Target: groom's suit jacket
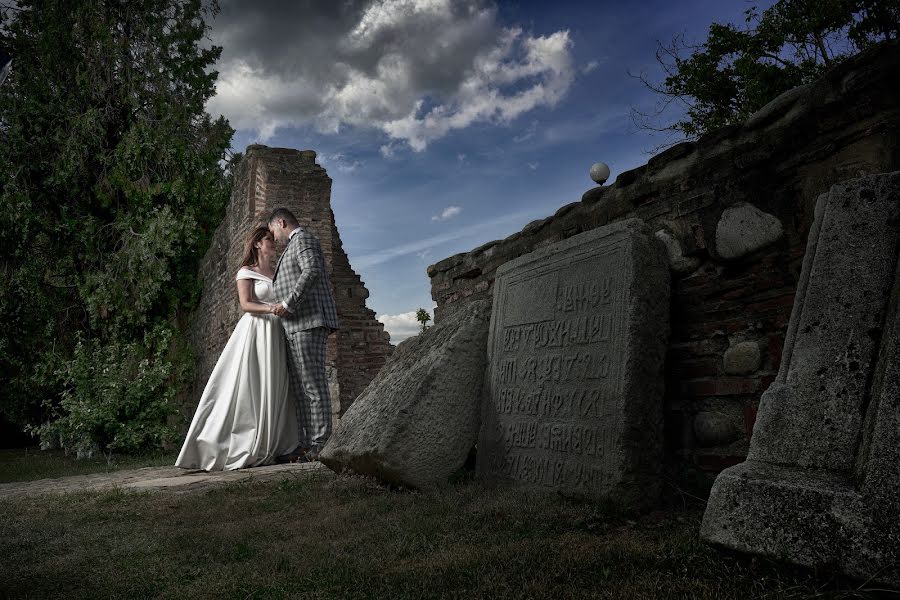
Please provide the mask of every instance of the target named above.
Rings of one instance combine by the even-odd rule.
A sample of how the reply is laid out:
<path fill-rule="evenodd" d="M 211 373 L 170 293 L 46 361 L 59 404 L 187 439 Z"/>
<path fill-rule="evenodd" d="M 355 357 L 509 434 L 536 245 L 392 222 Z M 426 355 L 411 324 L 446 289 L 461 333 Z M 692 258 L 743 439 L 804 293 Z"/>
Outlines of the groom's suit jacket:
<path fill-rule="evenodd" d="M 302 227 L 290 240 L 276 267 L 274 282 L 276 297 L 285 302 L 290 312 L 281 318 L 285 331 L 289 333 L 323 327 L 333 330 L 338 329 L 338 318 L 331 284 L 319 241 L 315 235 Z"/>

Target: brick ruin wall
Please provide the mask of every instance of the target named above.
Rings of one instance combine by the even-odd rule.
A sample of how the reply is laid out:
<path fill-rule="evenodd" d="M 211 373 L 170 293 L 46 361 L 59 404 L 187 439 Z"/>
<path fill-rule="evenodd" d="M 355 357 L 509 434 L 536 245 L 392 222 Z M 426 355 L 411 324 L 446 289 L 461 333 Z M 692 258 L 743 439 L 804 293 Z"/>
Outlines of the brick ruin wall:
<path fill-rule="evenodd" d="M 222 350 L 241 315 L 235 284 L 235 279 L 247 235 L 254 226 L 263 224 L 274 207 L 289 208 L 302 224 L 319 238 L 330 274 L 341 326 L 339 331 L 327 340 L 327 361 L 334 417 L 342 415 L 378 372 L 392 349 L 387 332 L 366 304 L 368 292 L 358 274 L 354 272 L 343 249 L 330 205 L 331 179 L 323 168 L 315 162 L 315 152 L 250 145 L 236 171 L 234 189 L 224 217 L 201 264 L 202 297 L 192 319 L 191 342 L 199 357 L 192 398 L 197 401 Z"/>
<path fill-rule="evenodd" d="M 862 175 L 900 169 L 900 93 L 895 81 L 900 71 L 900 44 L 888 43 L 847 61 L 817 82 L 782 95 L 739 126 L 727 127 L 693 142 L 679 144 L 650 159 L 646 165 L 619 175 L 613 184 L 588 190 L 581 201 L 563 206 L 553 216 L 529 224 L 520 232 L 429 266 L 436 323 L 469 301 L 491 297 L 495 269 L 506 261 L 562 239 L 624 218 L 639 217 L 678 240 L 689 260 L 696 259 L 697 268 L 673 280 L 671 315 L 672 332 L 666 361 L 665 440 L 669 475 L 676 481 L 703 490 L 715 472 L 745 459 L 760 396 L 776 376 L 817 196 L 837 182 Z M 744 201 L 779 218 L 786 233 L 780 241 L 739 261 L 725 261 L 716 250 L 716 227 L 724 209 Z M 760 368 L 750 375 L 728 375 L 723 368 L 723 352 L 741 341 L 757 342 L 763 354 Z"/>

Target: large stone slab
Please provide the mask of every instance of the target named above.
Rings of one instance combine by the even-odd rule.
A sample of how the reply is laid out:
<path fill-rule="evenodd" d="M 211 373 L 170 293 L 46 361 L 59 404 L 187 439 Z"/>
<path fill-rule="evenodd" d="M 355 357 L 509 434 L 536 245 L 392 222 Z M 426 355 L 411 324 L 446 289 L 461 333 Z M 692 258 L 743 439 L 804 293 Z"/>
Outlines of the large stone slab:
<path fill-rule="evenodd" d="M 479 301 L 399 345 L 383 368 L 341 419 L 320 456 L 321 463 L 338 472 L 348 470 L 377 477 L 385 481 L 418 487 L 430 487 L 446 482 L 448 477 L 462 466 L 477 441 L 480 403 L 486 364 L 486 350 L 490 305 L 488 301 Z"/>
<path fill-rule="evenodd" d="M 900 422 L 900 280 L 897 273 L 900 248 L 900 172 L 863 178 L 835 186 L 818 200 L 778 377 L 762 397 L 747 462 L 721 472 L 713 487 L 701 531 L 703 539 L 735 549 L 785 559 L 802 565 L 835 567 L 852 576 L 881 580 L 900 586 Z"/>
<path fill-rule="evenodd" d="M 659 489 L 664 357 L 668 337 L 669 269 L 665 247 L 639 219 L 629 219 L 569 238 L 504 264 L 497 271 L 488 351 L 489 375 L 477 456 L 477 469 L 482 478 L 517 481 L 556 489 L 566 494 L 608 500 L 639 507 L 655 503 Z"/>

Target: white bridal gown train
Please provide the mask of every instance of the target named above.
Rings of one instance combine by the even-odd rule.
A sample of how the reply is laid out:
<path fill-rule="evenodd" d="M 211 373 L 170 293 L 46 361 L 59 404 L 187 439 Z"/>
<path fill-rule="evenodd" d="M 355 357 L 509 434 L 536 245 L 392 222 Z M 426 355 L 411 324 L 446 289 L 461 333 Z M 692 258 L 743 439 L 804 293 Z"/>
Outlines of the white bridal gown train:
<path fill-rule="evenodd" d="M 216 470 L 231 470 L 271 463 L 275 457 L 290 453 L 298 446 L 298 433 L 294 401 L 290 398 L 284 330 L 279 318 L 272 314 L 245 314 L 240 319 L 215 366 L 202 395 L 175 466 L 189 469 Z M 270 304 L 276 302 L 271 279 L 249 269 L 241 268 L 236 279 L 253 279 L 256 300 Z"/>

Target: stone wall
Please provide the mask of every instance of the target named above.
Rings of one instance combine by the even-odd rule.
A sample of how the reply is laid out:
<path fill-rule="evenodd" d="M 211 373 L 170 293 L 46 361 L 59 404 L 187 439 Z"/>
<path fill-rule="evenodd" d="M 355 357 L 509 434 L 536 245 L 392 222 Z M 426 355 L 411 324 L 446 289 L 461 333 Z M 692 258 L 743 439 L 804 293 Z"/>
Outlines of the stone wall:
<path fill-rule="evenodd" d="M 672 334 L 666 362 L 665 426 L 667 454 L 679 480 L 697 473 L 718 471 L 745 459 L 759 399 L 777 372 L 816 198 L 837 182 L 862 175 L 900 170 L 900 95 L 894 81 L 900 70 L 900 43 L 884 44 L 845 62 L 816 83 L 787 92 L 739 125 L 724 128 L 693 142 L 679 144 L 652 158 L 646 165 L 619 175 L 614 184 L 588 190 L 581 201 L 563 206 L 553 216 L 532 223 L 510 237 L 440 261 L 429 268 L 437 322 L 474 299 L 491 298 L 495 269 L 509 260 L 575 234 L 630 217 L 643 218 L 669 242 L 674 268 L 671 314 Z M 751 252 L 733 252 L 716 233 L 727 209 L 764 212 L 777 217 L 784 232 L 777 240 Z M 586 157 L 585 172 L 593 159 L 613 157 Z"/>
<path fill-rule="evenodd" d="M 315 162 L 316 152 L 250 145 L 237 170 L 233 192 L 223 221 L 216 231 L 209 249 L 202 262 L 200 275 L 204 287 L 201 300 L 192 320 L 191 340 L 199 357 L 193 397 L 197 401 L 211 372 L 241 313 L 234 280 L 248 233 L 256 224 L 263 224 L 274 207 L 285 207 L 294 212 L 301 224 L 318 235 L 329 268 L 341 326 L 340 332 L 329 337 L 327 351 L 328 373 L 332 391 L 332 408 L 336 417 L 344 413 L 353 401 L 380 369 L 390 351 L 389 335 L 365 303 L 368 293 L 361 279 L 353 270 L 343 249 L 330 205 L 331 180 L 324 169 Z"/>

